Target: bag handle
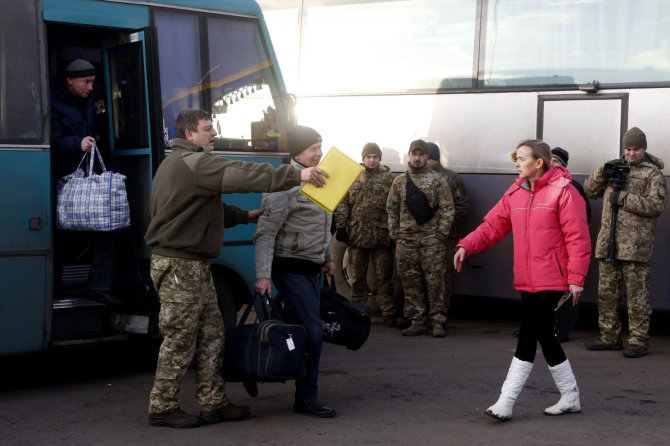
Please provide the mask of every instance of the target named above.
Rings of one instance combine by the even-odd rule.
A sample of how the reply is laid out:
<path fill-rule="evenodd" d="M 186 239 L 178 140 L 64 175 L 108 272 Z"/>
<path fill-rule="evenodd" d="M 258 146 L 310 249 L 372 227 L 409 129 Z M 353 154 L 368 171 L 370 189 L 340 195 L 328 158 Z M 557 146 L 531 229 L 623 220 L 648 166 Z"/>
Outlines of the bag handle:
<path fill-rule="evenodd" d="M 268 293 L 262 295 L 256 291 L 252 302 L 248 304 L 246 309 L 239 321 L 238 326 L 243 325 L 246 321 L 250 313 L 252 306 L 256 311 L 257 319 L 261 322 L 272 319 L 278 319 L 280 314 L 275 302 L 271 299 Z"/>
<path fill-rule="evenodd" d="M 337 291 L 335 282 L 334 275 L 330 276 L 330 280 L 328 279 L 328 275 L 324 273 L 322 274 L 323 278 L 323 283 L 322 287 L 325 288 L 329 288 L 334 291 L 336 292 Z"/>
<path fill-rule="evenodd" d="M 88 177 L 89 176 L 93 173 L 94 155 L 95 154 L 101 166 L 103 174 L 104 173 L 106 172 L 106 168 L 102 158 L 96 144 L 92 144 L 90 160 L 89 161 L 89 169 L 87 173 Z"/>

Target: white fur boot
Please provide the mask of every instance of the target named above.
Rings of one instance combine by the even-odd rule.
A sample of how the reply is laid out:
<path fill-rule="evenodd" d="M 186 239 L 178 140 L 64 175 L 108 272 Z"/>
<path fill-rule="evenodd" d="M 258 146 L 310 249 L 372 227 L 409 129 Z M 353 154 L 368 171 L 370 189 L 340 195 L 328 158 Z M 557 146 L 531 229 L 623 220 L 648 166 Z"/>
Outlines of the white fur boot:
<path fill-rule="evenodd" d="M 553 367 L 550 366 L 549 369 L 560 393 L 561 397 L 557 404 L 545 409 L 544 413 L 547 415 L 559 415 L 567 413 L 573 413 L 580 412 L 580 405 L 579 390 L 569 362 L 567 359 L 563 362 Z"/>
<path fill-rule="evenodd" d="M 508 420 L 512 417 L 513 407 L 517 397 L 525 384 L 533 367 L 533 363 L 520 360 L 514 357 L 511 363 L 506 379 L 501 388 L 501 394 L 497 402 L 486 410 L 485 414 L 503 421 Z"/>

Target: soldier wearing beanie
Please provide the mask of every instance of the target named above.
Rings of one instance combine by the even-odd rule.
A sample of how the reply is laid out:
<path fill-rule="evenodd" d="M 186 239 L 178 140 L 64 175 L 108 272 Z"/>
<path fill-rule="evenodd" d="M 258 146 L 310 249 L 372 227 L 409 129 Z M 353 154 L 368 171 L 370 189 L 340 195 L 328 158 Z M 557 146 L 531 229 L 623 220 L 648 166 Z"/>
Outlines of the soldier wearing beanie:
<path fill-rule="evenodd" d="M 388 167 L 381 164 L 382 153 L 377 143 L 369 142 L 363 148 L 361 153 L 365 170 L 354 183 L 335 211 L 336 237 L 338 241 L 348 243 L 349 260 L 353 270 L 352 300 L 365 302 L 368 295 L 367 273 L 369 263 L 371 258 L 375 270 L 378 296 L 385 324 L 390 327 L 396 325 L 397 310 L 393 297 L 392 282 L 393 260 L 387 224 L 386 200 L 394 178 Z"/>
<path fill-rule="evenodd" d="M 428 166 L 434 171 L 444 176 L 446 180 L 453 198 L 455 211 L 454 222 L 445 243 L 446 254 L 449 256 L 454 253 L 458 240 L 466 234 L 462 226 L 469 209 L 469 194 L 461 177 L 455 172 L 444 167 L 440 161 L 440 150 L 436 143 L 431 142 L 427 143 L 429 153 Z M 445 279 L 445 305 L 447 311 L 450 303 L 450 297 L 452 293 L 452 278 L 454 270 L 453 263 L 448 261 L 446 266 Z"/>
<path fill-rule="evenodd" d="M 404 316 L 411 321 L 411 325 L 401 333 L 406 336 L 413 336 L 425 334 L 428 328 L 426 324 L 430 323 L 433 337 L 442 337 L 446 335 L 444 326 L 447 316 L 446 306 L 444 302 L 446 261 L 445 243 L 454 220 L 454 202 L 446 179 L 428 167 L 429 151 L 427 143 L 419 139 L 410 143 L 408 170 L 394 179 L 387 201 L 388 223 L 390 238 L 396 242 L 395 256 L 405 298 Z M 428 292 L 428 308 L 426 308 L 424 293 L 424 282 Z"/>
<path fill-rule="evenodd" d="M 650 268 L 657 221 L 664 209 L 666 197 L 666 182 L 662 170 L 665 162 L 647 152 L 647 137 L 638 127 L 633 127 L 623 135 L 624 154 L 619 158 L 609 161 L 595 171 L 585 182 L 584 191 L 589 198 L 603 198 L 601 228 L 597 238 L 595 257 L 599 259 L 599 274 L 598 303 L 600 338 L 585 344 L 588 350 L 623 350 L 624 357 L 634 358 L 646 355 L 649 347 L 649 329 L 651 310 L 649 296 Z M 629 331 L 626 346 L 622 342 L 619 296 L 624 286 L 627 292 L 628 321 Z M 614 258 L 607 261 L 610 238 L 612 232 L 611 221 L 615 211 L 616 215 Z"/>
<path fill-rule="evenodd" d="M 551 150 L 552 157 L 551 166 L 560 166 L 567 169 L 569 158 L 569 152 L 561 147 L 556 147 Z M 571 183 L 577 190 L 584 200 L 585 201 L 587 216 L 587 222 L 590 222 L 591 216 L 591 208 L 589 200 L 585 193 L 583 188 L 581 184 L 576 180 L 572 179 Z M 568 341 L 565 338 L 562 342 Z"/>
<path fill-rule="evenodd" d="M 320 289 L 319 280 L 321 273 L 333 275 L 335 269 L 331 248 L 331 215 L 300 193 L 300 185 L 287 191 L 263 194 L 262 205 L 265 211 L 258 221 L 255 236 L 256 291 L 262 294 L 272 292 L 272 283 L 279 292 L 285 304 L 288 322 L 305 326 L 307 336 L 306 375 L 295 381 L 294 412 L 314 417 L 327 418 L 336 416 L 336 411 L 322 404 L 318 397 L 318 375 L 322 343 L 322 330 L 320 314 Z M 287 131 L 287 148 L 292 157 L 291 165 L 299 169 L 316 168 L 321 158 L 322 138 L 316 130 L 303 126 L 297 126 Z M 324 172 L 320 169 L 313 173 L 317 176 Z"/>

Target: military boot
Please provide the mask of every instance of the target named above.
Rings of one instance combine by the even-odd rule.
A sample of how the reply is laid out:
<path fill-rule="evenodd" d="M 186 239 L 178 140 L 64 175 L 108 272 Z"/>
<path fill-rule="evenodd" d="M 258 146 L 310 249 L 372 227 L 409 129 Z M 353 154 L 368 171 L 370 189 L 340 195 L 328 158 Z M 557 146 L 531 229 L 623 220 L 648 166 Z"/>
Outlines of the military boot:
<path fill-rule="evenodd" d="M 413 336 L 422 335 L 426 333 L 427 331 L 424 323 L 417 321 L 412 321 L 411 326 L 405 329 L 401 332 L 403 336 Z"/>
<path fill-rule="evenodd" d="M 169 412 L 154 414 L 150 414 L 149 419 L 149 424 L 153 426 L 161 426 L 177 428 L 190 428 L 199 426 L 201 422 L 200 418 L 194 415 L 184 412 L 182 409 L 178 408 Z"/>

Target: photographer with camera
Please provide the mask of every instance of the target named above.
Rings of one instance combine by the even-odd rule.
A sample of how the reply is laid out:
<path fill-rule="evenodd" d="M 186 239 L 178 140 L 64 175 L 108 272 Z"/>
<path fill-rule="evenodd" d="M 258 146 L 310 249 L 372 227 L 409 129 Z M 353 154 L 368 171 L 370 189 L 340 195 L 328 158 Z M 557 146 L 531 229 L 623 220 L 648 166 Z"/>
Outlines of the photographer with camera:
<path fill-rule="evenodd" d="M 649 329 L 651 310 L 649 293 L 650 273 L 650 261 L 652 256 L 656 223 L 664 208 L 666 196 L 666 182 L 661 170 L 664 166 L 663 161 L 646 152 L 647 146 L 646 136 L 639 128 L 633 127 L 625 133 L 623 139 L 624 155 L 618 159 L 609 161 L 599 168 L 585 181 L 584 188 L 588 198 L 604 198 L 601 227 L 596 244 L 596 256 L 599 260 L 599 277 L 598 300 L 600 339 L 585 343 L 587 350 L 622 350 L 622 343 L 619 296 L 624 285 L 627 291 L 627 297 L 629 332 L 628 341 L 623 353 L 626 358 L 637 358 L 647 354 L 649 346 Z"/>

